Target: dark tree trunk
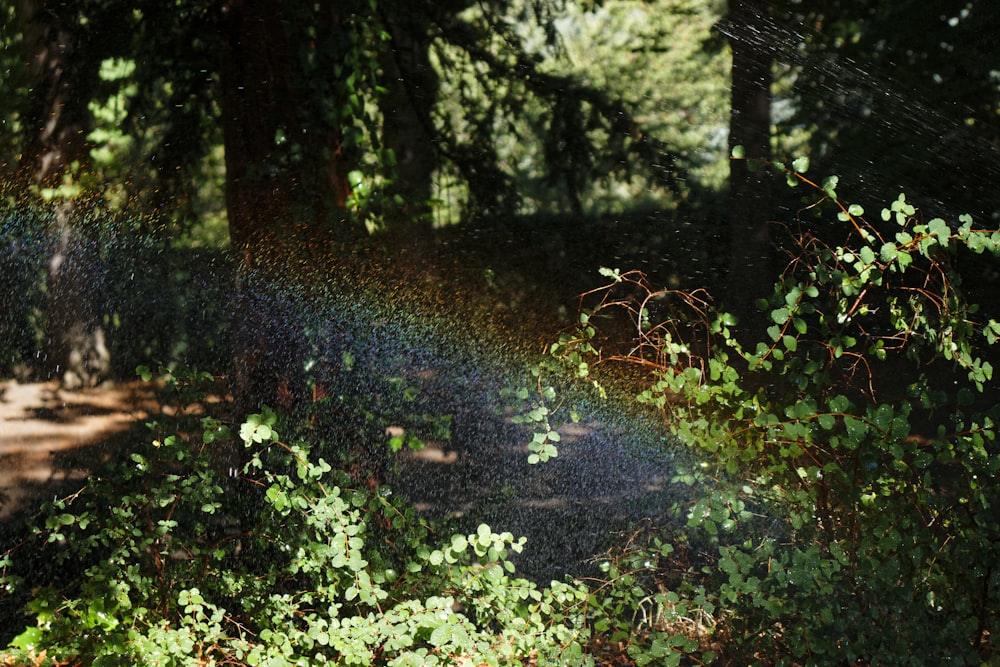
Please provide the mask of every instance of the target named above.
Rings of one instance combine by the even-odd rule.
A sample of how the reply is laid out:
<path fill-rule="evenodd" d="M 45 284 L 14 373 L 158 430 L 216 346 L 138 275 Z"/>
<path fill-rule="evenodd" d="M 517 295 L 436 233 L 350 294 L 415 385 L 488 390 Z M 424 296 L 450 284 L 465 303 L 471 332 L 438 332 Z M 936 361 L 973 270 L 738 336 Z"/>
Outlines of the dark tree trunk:
<path fill-rule="evenodd" d="M 232 309 L 234 356 L 234 392 L 238 411 L 258 411 L 263 403 L 276 408 L 289 408 L 302 396 L 296 371 L 301 361 L 295 328 L 286 309 L 281 307 L 280 294 L 270 294 L 266 284 L 282 269 L 274 264 L 278 260 L 281 228 L 291 218 L 294 177 L 283 162 L 279 142 L 280 135 L 291 131 L 290 123 L 294 118 L 293 57 L 280 16 L 278 0 L 233 0 L 222 5 L 219 23 L 222 40 L 220 74 L 222 123 L 226 172 L 225 191 L 231 247 L 240 266 Z"/>
<path fill-rule="evenodd" d="M 393 151 L 396 162 L 394 192 L 402 198 L 402 204 L 397 213 L 400 217 L 399 224 L 428 228 L 426 217 L 430 210 L 429 203 L 432 196 L 432 178 L 438 162 L 437 150 L 434 143 L 432 111 L 437 100 L 439 85 L 438 76 L 430 61 L 428 28 L 423 13 L 399 13 L 386 19 L 391 37 L 390 48 L 383 51 L 380 60 L 385 76 L 387 91 L 382 101 L 384 110 L 383 133 L 383 144 Z"/>
<path fill-rule="evenodd" d="M 225 4 L 222 10 L 222 42 L 220 74 L 222 123 L 226 172 L 225 192 L 231 245 L 244 261 L 251 261 L 250 253 L 258 253 L 274 240 L 278 222 L 288 217 L 291 191 L 294 182 L 281 163 L 277 142 L 279 133 L 287 131 L 288 121 L 292 116 L 289 106 L 294 104 L 291 76 L 292 57 L 279 16 L 277 0 L 234 0 Z"/>
<path fill-rule="evenodd" d="M 231 244 L 240 266 L 233 309 L 234 387 L 238 410 L 256 410 L 263 404 L 288 411 L 310 399 L 304 378 L 305 328 L 303 305 L 290 299 L 284 286 L 305 279 L 299 267 L 311 265 L 313 253 L 321 254 L 332 241 L 345 241 L 353 232 L 343 223 L 342 210 L 349 193 L 347 178 L 349 157 L 340 132 L 326 110 L 339 104 L 329 97 L 329 83 L 315 77 L 332 76 L 325 62 L 308 71 L 303 62 L 328 56 L 317 52 L 317 44 L 339 29 L 338 15 L 333 9 L 278 0 L 228 0 L 219 8 L 218 27 L 222 43 L 220 68 L 221 104 L 226 170 L 226 201 Z M 315 27 L 312 37 L 304 28 Z"/>
<path fill-rule="evenodd" d="M 347 224 L 344 206 L 350 194 L 347 173 L 357 161 L 356 149 L 345 138 L 358 102 L 341 99 L 350 94 L 362 54 L 354 53 L 357 24 L 349 22 L 344 4 L 293 2 L 282 0 L 223 0 L 216 24 L 221 43 L 220 94 L 226 162 L 226 200 L 231 243 L 240 265 L 232 309 L 234 372 L 232 388 L 238 418 L 265 405 L 286 412 L 309 406 L 317 443 L 325 442 L 352 463 L 351 472 L 358 483 L 376 486 L 384 480 L 386 451 L 367 439 L 364 411 L 343 397 L 331 394 L 321 406 L 306 405 L 324 397 L 341 358 L 336 314 L 309 300 L 312 293 L 323 293 L 312 284 L 323 279 L 331 257 L 356 241 L 360 230 Z M 363 391 L 356 383 L 351 388 L 330 394 Z M 311 367 L 312 388 L 306 378 L 307 360 Z"/>
<path fill-rule="evenodd" d="M 79 16 L 67 5 L 43 3 L 36 0 L 20 0 L 15 7 L 23 33 L 23 44 L 32 95 L 25 115 L 26 139 L 17 177 L 20 187 L 40 190 L 58 188 L 73 165 L 85 166 L 88 155 L 86 139 L 91 119 L 88 107 L 89 93 L 96 84 L 99 56 L 88 52 L 82 38 Z M 97 385 L 110 371 L 110 355 L 105 344 L 105 334 L 96 304 L 100 296 L 93 292 L 96 248 L 84 241 L 83 229 L 75 222 L 73 193 L 63 192 L 55 198 L 51 233 L 55 250 L 49 259 L 47 289 L 45 370 L 69 389 Z M 99 40 L 99 36 L 91 35 L 91 41 Z"/>
<path fill-rule="evenodd" d="M 772 57 L 769 48 L 769 21 L 765 1 L 731 0 L 726 24 L 732 55 L 730 147 L 740 146 L 744 148 L 747 161 L 736 160 L 731 163 L 728 226 L 730 239 L 729 270 L 725 296 L 725 307 L 740 318 L 739 331 L 745 334 L 759 326 L 761 317 L 754 305 L 754 300 L 768 296 L 774 281 L 773 250 L 769 228 L 771 212 L 771 179 L 765 166 L 757 160 L 770 160 Z"/>

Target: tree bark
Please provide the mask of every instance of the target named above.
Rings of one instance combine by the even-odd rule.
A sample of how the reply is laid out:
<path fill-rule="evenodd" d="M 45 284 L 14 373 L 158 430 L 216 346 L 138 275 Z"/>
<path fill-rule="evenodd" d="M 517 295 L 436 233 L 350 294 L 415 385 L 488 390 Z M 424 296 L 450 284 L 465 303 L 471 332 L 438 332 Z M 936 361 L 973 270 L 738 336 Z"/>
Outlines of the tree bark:
<path fill-rule="evenodd" d="M 275 407 L 290 407 L 302 389 L 295 386 L 298 352 L 293 334 L 283 341 L 282 330 L 289 326 L 288 315 L 278 307 L 279 299 L 267 296 L 265 286 L 273 270 L 279 235 L 282 224 L 290 218 L 294 179 L 282 163 L 278 141 L 293 119 L 292 56 L 284 31 L 277 0 L 232 0 L 221 5 L 219 23 L 221 36 L 220 93 L 226 174 L 225 193 L 231 247 L 239 265 L 231 316 L 234 349 L 233 390 L 238 410 L 245 412 L 258 411 L 263 403 Z"/>
<path fill-rule="evenodd" d="M 34 0 L 19 0 L 15 8 L 22 31 L 27 70 L 32 93 L 25 116 L 26 138 L 17 176 L 19 187 L 39 191 L 60 186 L 73 167 L 84 168 L 88 155 L 86 141 L 91 119 L 88 107 L 89 92 L 96 85 L 99 57 L 85 48 L 79 16 L 65 5 L 52 5 Z M 75 221 L 75 195 L 68 191 L 56 196 L 50 232 L 55 249 L 48 262 L 45 369 L 49 376 L 59 378 L 64 388 L 71 389 L 98 384 L 110 371 L 110 358 L 93 288 L 96 281 L 95 248 L 84 241 L 81 223 Z M 100 41 L 99 35 L 89 35 L 91 41 Z"/>
<path fill-rule="evenodd" d="M 437 150 L 434 143 L 432 111 L 437 100 L 439 85 L 438 76 L 430 61 L 427 19 L 421 12 L 385 16 L 391 37 L 390 48 L 382 51 L 380 60 L 385 76 L 387 90 L 381 104 L 383 110 L 383 141 L 385 146 L 393 151 L 395 159 L 395 181 L 391 190 L 402 198 L 402 204 L 396 214 L 400 218 L 397 224 L 429 228 L 427 217 L 429 213 L 432 194 L 432 178 L 438 162 Z"/>
<path fill-rule="evenodd" d="M 765 2 L 756 0 L 731 0 L 726 25 L 732 56 L 731 111 L 729 141 L 730 147 L 743 146 L 747 160 L 731 161 L 728 226 L 730 239 L 729 270 L 724 303 L 726 308 L 740 319 L 738 330 L 744 333 L 759 326 L 763 320 L 754 305 L 754 300 L 768 296 L 774 281 L 773 251 L 769 226 L 772 204 L 771 179 L 762 160 L 770 160 L 772 57 L 768 47 L 769 21 Z"/>
<path fill-rule="evenodd" d="M 332 87 L 318 77 L 331 75 L 316 44 L 338 31 L 339 17 L 334 9 L 277 0 L 228 0 L 219 7 L 218 27 L 221 40 L 220 85 L 226 172 L 225 192 L 231 247 L 240 265 L 233 306 L 234 386 L 238 410 L 256 410 L 263 404 L 288 411 L 309 399 L 304 378 L 305 337 L 302 304 L 295 303 L 281 287 L 302 279 L 301 267 L 313 264 L 314 253 L 324 254 L 332 242 L 350 240 L 354 232 L 343 222 L 343 206 L 350 193 L 347 180 L 350 156 L 344 144 L 341 129 L 331 122 L 330 110 L 342 101 L 329 98 Z M 302 64 L 311 58 L 313 70 Z M 316 28 L 311 37 L 305 27 Z"/>

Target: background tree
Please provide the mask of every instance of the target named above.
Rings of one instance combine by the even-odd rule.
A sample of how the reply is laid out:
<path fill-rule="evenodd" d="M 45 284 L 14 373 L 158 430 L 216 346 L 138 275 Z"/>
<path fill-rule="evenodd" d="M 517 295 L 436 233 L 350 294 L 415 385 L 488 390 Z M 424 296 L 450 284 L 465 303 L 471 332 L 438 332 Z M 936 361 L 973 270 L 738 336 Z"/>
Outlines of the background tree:
<path fill-rule="evenodd" d="M 815 164 L 835 163 L 840 173 L 863 173 L 865 178 L 850 183 L 866 196 L 894 188 L 934 191 L 938 207 L 971 212 L 979 218 L 992 216 L 999 206 L 988 185 L 997 138 L 996 107 L 999 84 L 991 73 L 995 60 L 990 40 L 1000 22 L 1000 12 L 994 3 L 975 1 L 962 3 L 947 10 L 917 2 L 893 3 L 892 7 L 845 1 L 826 4 L 807 13 L 791 5 L 783 25 L 780 58 L 793 85 L 789 95 L 794 112 L 782 119 L 777 130 L 786 136 L 796 128 L 807 129 Z"/>
<path fill-rule="evenodd" d="M 773 58 L 770 44 L 775 38 L 768 12 L 768 3 L 748 0 L 731 0 L 728 13 L 722 28 L 729 39 L 732 57 L 729 145 L 731 150 L 741 146 L 746 161 L 734 161 L 730 167 L 729 190 L 729 269 L 725 295 L 728 308 L 741 319 L 744 328 L 756 323 L 754 300 L 768 293 L 774 278 L 772 237 L 769 228 L 772 217 L 771 176 L 765 165 L 771 158 Z"/>
<path fill-rule="evenodd" d="M 36 192 L 53 204 L 50 237 L 56 241 L 48 260 L 47 335 L 45 339 L 46 370 L 70 388 L 97 383 L 109 371 L 109 359 L 104 332 L 93 302 L 94 295 L 88 293 L 86 225 L 75 210 L 75 198 L 80 194 L 79 175 L 89 161 L 86 139 L 92 123 L 88 103 L 98 83 L 98 67 L 106 44 L 100 19 L 83 28 L 81 8 L 68 4 L 52 5 L 34 0 L 21 0 L 14 5 L 21 35 L 27 82 L 30 91 L 21 117 L 24 134 L 19 165 L 13 180 L 19 190 Z"/>
<path fill-rule="evenodd" d="M 685 158 L 673 150 L 674 138 L 661 139 L 649 112 L 637 117 L 627 91 L 584 84 L 563 59 L 566 28 L 554 29 L 562 6 L 545 3 L 498 2 L 478 5 L 429 3 L 398 8 L 391 2 L 340 7 L 336 13 L 303 3 L 223 2 L 208 9 L 200 3 L 137 3 L 125 10 L 113 0 L 97 0 L 75 6 L 73 28 L 85 39 L 103 46 L 78 52 L 74 67 L 90 72 L 91 84 L 75 83 L 80 107 L 91 119 L 75 137 L 92 137 L 78 184 L 101 209 L 128 210 L 135 233 L 173 243 L 211 206 L 217 152 L 225 145 L 227 220 L 234 253 L 252 272 L 267 270 L 272 277 L 308 263 L 302 256 L 343 243 L 354 244 L 370 226 L 405 224 L 407 216 L 425 221 L 409 227 L 427 230 L 428 201 L 444 202 L 452 213 L 437 216 L 437 222 L 462 218 L 496 231 L 525 210 L 596 213 L 594 187 L 658 193 L 653 197 L 680 200 L 679 176 L 703 159 L 691 153 Z M 645 56 L 666 50 L 674 29 L 660 27 L 634 50 Z M 274 358 L 277 368 L 298 368 L 286 350 L 255 354 L 249 341 L 242 360 Z M 276 254 L 271 258 L 247 260 L 249 249 Z M 522 185 L 538 184 L 526 208 Z M 296 340 L 282 324 L 274 339 Z M 671 10 L 648 14 L 674 18 L 673 4 L 691 4 L 672 0 Z M 247 49 L 253 42 L 267 45 L 263 50 Z M 154 210 L 158 221 L 146 223 Z"/>
<path fill-rule="evenodd" d="M 390 3 L 374 15 L 368 3 L 331 9 L 250 1 L 221 5 L 216 32 L 224 48 L 220 74 L 222 120 L 227 158 L 227 203 L 231 243 L 247 271 L 287 277 L 309 252 L 329 252 L 331 242 L 353 242 L 361 230 L 359 223 L 379 224 L 412 210 L 420 228 L 435 174 L 452 168 L 464 182 L 466 214 L 484 216 L 512 215 L 518 206 L 511 170 L 500 166 L 497 143 L 525 98 L 537 99 L 550 117 L 547 167 L 577 209 L 586 175 L 626 168 L 632 157 L 651 162 L 663 161 L 663 147 L 644 135 L 624 105 L 601 92 L 539 69 L 536 57 L 523 50 L 511 25 L 500 20 L 507 6 L 497 3 L 468 16 L 461 6 L 418 5 L 405 21 L 384 18 L 401 15 Z M 304 364 L 296 360 L 302 348 L 295 331 L 302 328 L 276 305 L 268 315 L 251 319 L 239 353 L 249 395 L 293 400 L 302 394 L 302 380 L 286 377 Z M 458 117 L 445 117 L 432 60 L 438 63 L 444 76 L 475 77 L 457 88 L 462 98 Z M 553 18 L 532 6 L 519 11 L 544 25 Z M 251 296 L 240 312 L 264 313 L 263 303 Z M 391 196 L 377 200 L 366 194 L 381 185 Z"/>

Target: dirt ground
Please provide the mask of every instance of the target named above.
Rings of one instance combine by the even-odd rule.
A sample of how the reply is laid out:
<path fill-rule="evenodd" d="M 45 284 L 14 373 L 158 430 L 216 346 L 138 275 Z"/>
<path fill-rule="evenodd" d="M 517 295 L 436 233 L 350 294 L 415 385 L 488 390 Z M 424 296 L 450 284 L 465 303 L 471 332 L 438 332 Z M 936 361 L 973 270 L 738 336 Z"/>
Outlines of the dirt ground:
<path fill-rule="evenodd" d="M 60 390 L 57 382 L 20 384 L 13 380 L 0 383 L 0 521 L 6 520 L 19 511 L 43 499 L 43 495 L 71 481 L 83 478 L 90 463 L 109 455 L 116 436 L 121 436 L 135 423 L 147 417 L 155 405 L 150 388 L 139 382 L 68 392 Z"/>

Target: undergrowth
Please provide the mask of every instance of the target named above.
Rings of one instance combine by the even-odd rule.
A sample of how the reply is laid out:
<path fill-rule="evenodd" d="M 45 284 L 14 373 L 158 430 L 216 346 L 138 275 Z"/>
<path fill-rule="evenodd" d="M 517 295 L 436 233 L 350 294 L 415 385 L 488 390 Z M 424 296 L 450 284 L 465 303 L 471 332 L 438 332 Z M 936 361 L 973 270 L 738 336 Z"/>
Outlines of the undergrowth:
<path fill-rule="evenodd" d="M 786 228 L 788 262 L 771 295 L 757 303 L 769 322 L 758 332 L 714 307 L 708 293 L 659 289 L 638 272 L 601 269 L 609 284 L 589 294 L 576 330 L 561 337 L 526 389 L 510 394 L 519 422 L 534 426 L 529 459 L 537 464 L 559 454 L 559 393 L 545 379 L 558 372 L 592 379 L 593 368 L 615 360 L 636 365 L 648 381 L 635 400 L 659 410 L 696 462 L 676 471 L 674 481 L 691 487 L 689 498 L 594 561 L 600 576 L 540 586 L 519 577 L 507 556 L 524 548 L 524 541 L 485 526 L 458 535 L 421 518 L 385 490 L 356 484 L 327 453 L 346 450 L 266 409 L 233 426 L 207 412 L 191 413 L 198 427 L 154 428 L 151 440 L 94 475 L 87 487 L 48 506 L 30 540 L 3 556 L 0 584 L 27 599 L 25 627 L 9 646 L 8 664 L 267 665 L 588 665 L 876 665 L 1000 665 L 1000 526 L 995 391 L 990 355 L 1000 324 L 964 298 L 962 263 L 975 254 L 1000 254 L 1000 231 L 981 228 L 970 218 L 925 220 L 903 194 L 869 221 L 862 206 L 840 201 L 835 177 L 817 183 L 806 177 L 807 160 L 774 167 L 807 191 L 799 218 Z M 602 355 L 600 324 L 626 315 L 635 337 L 627 352 Z M 63 571 L 40 582 L 31 567 L 44 558 L 61 565 Z M 236 444 L 240 466 L 219 465 L 218 453 Z"/>
<path fill-rule="evenodd" d="M 675 509 L 680 522 L 651 532 L 606 559 L 612 578 L 626 576 L 645 592 L 642 623 L 681 606 L 692 626 L 715 627 L 731 664 L 882 664 L 887 665 L 1000 664 L 1000 526 L 995 391 L 989 354 L 1000 333 L 1000 324 L 963 297 L 963 268 L 974 254 L 1000 254 L 1000 231 L 981 228 L 967 215 L 953 225 L 939 218 L 926 221 L 903 194 L 887 205 L 871 223 L 862 206 L 839 201 L 834 176 L 818 184 L 804 175 L 809 161 L 799 158 L 790 167 L 775 163 L 791 184 L 808 186 L 799 219 L 786 229 L 788 262 L 770 297 L 757 303 L 769 321 L 761 332 L 752 330 L 714 307 L 708 294 L 656 288 L 641 273 L 603 269 L 609 285 L 590 294 L 593 305 L 581 313 L 580 326 L 551 347 L 556 361 L 586 378 L 594 365 L 621 360 L 646 370 L 648 381 L 636 400 L 657 408 L 700 463 L 678 472 L 674 480 L 692 486 L 694 501 Z M 625 354 L 602 355 L 597 342 L 600 322 L 624 314 L 633 325 L 634 345 Z M 817 233 L 824 216 L 836 219 L 835 235 Z"/>
<path fill-rule="evenodd" d="M 650 626 L 631 631 L 630 613 L 610 602 L 610 590 L 571 580 L 542 587 L 518 576 L 508 556 L 525 548 L 525 541 L 482 524 L 471 534 L 453 534 L 419 516 L 385 488 L 357 487 L 336 458 L 324 459 L 324 452 L 342 452 L 334 443 L 310 442 L 302 436 L 317 432 L 266 408 L 234 426 L 212 415 L 212 403 L 202 402 L 198 409 L 173 410 L 170 424 L 150 422 L 151 438 L 97 471 L 80 491 L 50 503 L 40 516 L 32 537 L 3 556 L 0 582 L 9 592 L 27 596 L 24 625 L 3 658 L 9 665 L 435 665 L 608 664 L 612 653 L 642 663 L 675 663 L 698 645 Z M 213 379 L 202 372 L 167 378 L 182 403 L 199 400 L 199 386 Z M 234 442 L 243 450 L 241 468 L 232 470 Z"/>

